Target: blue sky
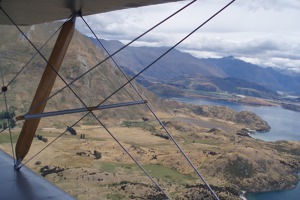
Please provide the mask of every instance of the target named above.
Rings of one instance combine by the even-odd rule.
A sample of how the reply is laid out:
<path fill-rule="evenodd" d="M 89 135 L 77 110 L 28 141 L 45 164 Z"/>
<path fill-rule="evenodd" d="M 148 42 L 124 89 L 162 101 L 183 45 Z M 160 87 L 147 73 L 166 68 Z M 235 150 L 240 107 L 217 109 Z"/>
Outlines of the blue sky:
<path fill-rule="evenodd" d="M 238 0 L 177 48 L 189 52 L 198 57 L 222 57 L 231 55 L 243 60 L 264 66 L 278 67 L 300 72 L 300 25 L 299 21 L 300 17 L 300 0 Z M 129 41 L 145 31 L 186 4 L 191 1 L 182 1 L 173 3 L 117 11 L 85 17 L 85 20 L 89 23 L 100 38 L 113 40 L 119 40 L 125 43 Z M 196 27 L 207 19 L 222 7 L 230 1 L 223 0 L 199 0 L 187 9 L 135 43 L 134 46 L 170 46 L 174 44 Z M 91 36 L 90 32 L 83 26 L 83 22 L 77 21 L 79 30 L 85 34 Z"/>

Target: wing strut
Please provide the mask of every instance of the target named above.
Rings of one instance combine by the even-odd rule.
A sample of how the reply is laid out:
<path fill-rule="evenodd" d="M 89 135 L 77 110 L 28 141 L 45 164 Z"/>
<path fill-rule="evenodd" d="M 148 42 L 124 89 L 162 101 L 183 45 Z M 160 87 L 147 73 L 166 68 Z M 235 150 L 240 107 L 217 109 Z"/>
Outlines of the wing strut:
<path fill-rule="evenodd" d="M 63 25 L 54 47 L 50 56 L 49 61 L 45 69 L 42 77 L 30 107 L 29 114 L 34 114 L 43 113 L 45 107 L 49 96 L 60 68 L 73 35 L 75 28 L 75 16 L 72 19 L 68 21 Z M 29 119 L 25 121 L 16 145 L 16 158 L 17 162 L 15 167 L 17 168 L 27 154 L 29 150 L 36 131 L 40 121 L 40 117 L 35 119 Z"/>

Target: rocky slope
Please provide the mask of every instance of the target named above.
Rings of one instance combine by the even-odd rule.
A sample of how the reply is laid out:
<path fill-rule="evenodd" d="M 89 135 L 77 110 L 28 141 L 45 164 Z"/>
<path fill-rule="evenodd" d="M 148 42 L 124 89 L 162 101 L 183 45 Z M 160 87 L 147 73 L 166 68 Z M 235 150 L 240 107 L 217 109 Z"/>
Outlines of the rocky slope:
<path fill-rule="evenodd" d="M 45 60 L 39 55 L 35 56 L 26 66 L 26 64 L 36 52 L 20 33 L 12 26 L 0 26 L 0 32 L 1 36 L 0 41 L 0 54 L 2 70 L 6 84 L 25 66 L 19 76 L 9 85 L 7 94 L 10 108 L 16 111 L 16 115 L 25 114 L 28 110 L 31 101 L 46 64 Z M 78 80 L 73 83 L 71 87 L 87 106 L 96 106 L 124 83 L 127 81 L 112 62 L 106 61 Z M 67 83 L 73 82 L 78 77 L 96 65 L 105 58 L 105 53 L 94 45 L 90 40 L 80 33 L 76 31 L 70 45 L 60 71 L 60 74 Z M 40 48 L 60 26 L 60 22 L 23 27 L 21 28 L 24 32 L 37 48 Z M 48 101 L 46 109 L 48 111 L 84 107 L 68 87 Z M 133 106 L 133 107 L 114 109 L 97 112 L 102 118 L 107 119 L 114 115 L 117 118 L 128 117 L 136 118 L 146 111 L 145 106 Z M 134 101 L 141 100 L 135 92 L 128 84 L 105 103 L 107 104 Z M 154 95 L 146 90 L 138 84 L 134 82 L 134 84 L 142 94 L 144 98 L 148 99 L 156 108 L 160 100 Z M 81 114 L 71 116 L 59 118 L 49 118 L 41 123 L 59 123 L 69 121 L 80 118 Z M 57 34 L 41 49 L 41 53 L 48 59 L 53 47 Z M 52 94 L 66 85 L 57 77 Z M 87 118 L 85 119 L 87 123 L 96 123 Z M 3 100 L 1 97 L 1 106 Z"/>

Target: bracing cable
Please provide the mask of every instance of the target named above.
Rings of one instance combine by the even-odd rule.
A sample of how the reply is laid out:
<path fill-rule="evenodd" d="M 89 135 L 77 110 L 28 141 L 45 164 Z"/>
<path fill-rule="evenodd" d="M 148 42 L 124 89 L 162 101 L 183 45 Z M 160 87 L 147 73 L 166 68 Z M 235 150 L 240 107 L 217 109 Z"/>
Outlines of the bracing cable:
<path fill-rule="evenodd" d="M 17 28 L 20 32 L 25 38 L 33 47 L 39 54 L 47 63 L 57 75 L 65 84 L 71 91 L 76 97 L 84 106 L 84 107 L 88 108 L 86 104 L 83 101 L 76 93 L 67 83 L 64 79 L 53 67 L 47 60 L 45 57 L 29 39 L 24 33 L 18 26 L 9 16 L 5 11 L 1 8 L 5 14 Z M 113 135 L 104 125 L 93 112 L 90 112 L 95 118 L 105 129 L 115 140 L 121 147 L 133 160 L 143 171 L 156 185 L 169 199 L 171 199 L 170 197 L 159 185 L 146 171 L 137 161 L 137 160 L 133 158 L 133 157 L 121 144 Z M 20 170 L 24 165 L 24 164 L 22 165 L 17 167 L 17 170 Z M 63 135 L 62 133 L 61 135 Z"/>
<path fill-rule="evenodd" d="M 198 30 L 216 16 L 233 3 L 236 0 L 233 0 L 227 4 L 212 16 L 199 26 L 181 40 L 169 49 L 163 54 L 138 73 L 133 77 L 130 79 L 121 87 L 105 99 L 101 104 L 111 97 L 119 91 L 129 83 L 130 83 L 142 73 L 163 57 L 180 44 L 190 36 Z M 149 109 L 161 125 L 166 132 L 189 163 L 207 187 L 211 192 L 216 199 L 219 200 L 219 198 L 206 181 L 202 175 L 197 169 L 189 158 L 173 137 L 168 130 L 148 104 L 147 105 L 148 109 Z M 99 38 L 96 39 L 100 42 Z M 108 56 L 112 58 L 112 55 Z M 137 93 L 139 92 L 136 89 Z"/>
<path fill-rule="evenodd" d="M 112 135 L 110 131 L 99 121 L 106 130 L 111 136 L 118 144 L 131 158 L 138 166 L 151 180 L 170 200 L 171 198 L 161 187 L 151 176 L 136 160 L 136 159 L 131 156 L 131 154 L 127 153 L 127 151 L 120 142 L 116 139 L 114 135 Z M 128 78 L 127 76 L 117 63 L 113 57 L 112 58 L 109 52 L 102 43 L 99 39 L 95 33 L 89 25 L 84 19 L 81 15 L 81 17 L 82 19 L 86 25 L 95 37 L 99 43 L 103 48 L 108 55 L 112 60 L 116 66 L 125 78 L 128 80 Z M 140 93 L 137 89 L 131 82 L 130 84 L 132 87 L 142 100 L 144 100 L 144 99 Z M 148 104 L 146 103 L 145 103 L 146 105 Z"/>
<path fill-rule="evenodd" d="M 156 185 L 169 199 L 171 199 L 169 195 L 165 192 L 164 191 L 152 177 L 147 173 L 145 169 L 142 168 L 142 167 L 133 157 L 119 142 L 106 127 L 105 128 L 109 133 L 116 141 L 121 147 L 134 161 L 142 170 Z M 31 158 L 25 163 L 20 166 L 19 166 L 18 170 L 19 169 L 31 160 L 37 155 L 40 153 L 52 144 L 60 137 L 64 134 L 65 134 L 66 131 L 59 135 L 59 136 L 46 146 L 37 154 Z M 103 127 L 105 125 L 93 114 L 94 116 L 99 122 Z M 80 102 L 84 104 L 82 101 Z M 25 34 L 24 37 L 26 37 Z M 39 52 L 38 52 L 38 53 L 42 54 Z M 18 75 L 20 73 L 19 71 Z M 36 50 L 38 51 L 37 48 Z M 24 70 L 24 67 L 23 68 Z M 13 151 L 13 148 L 12 149 Z M 14 151 L 13 152 L 14 154 Z"/>
<path fill-rule="evenodd" d="M 233 0 L 227 4 L 213 15 L 200 25 L 192 31 L 182 39 L 174 45 L 171 47 L 160 56 L 147 66 L 144 68 L 134 76 L 125 83 L 118 89 L 115 91 L 100 103 L 100 105 L 110 98 L 135 79 L 145 71 L 148 69 L 154 64 L 162 58 L 188 38 L 202 27 L 215 17 L 229 6 L 234 2 L 237 0 Z"/>
<path fill-rule="evenodd" d="M 211 192 L 216 199 L 219 199 L 216 194 L 212 189 L 208 183 L 206 181 L 202 175 L 197 169 L 189 158 L 180 146 L 173 137 L 165 126 L 158 117 L 150 106 L 151 105 L 146 104 L 148 109 L 149 109 L 156 119 L 160 124 L 180 151 L 197 174 L 205 184 L 207 187 Z M 115 64 L 117 67 L 121 72 L 127 79 L 130 84 L 136 92 L 140 97 L 142 100 L 143 98 L 136 88 L 133 85 L 129 79 L 126 75 L 113 58 L 98 38 L 94 32 L 91 28 L 83 18 L 82 15 L 81 17 L 90 30 L 93 34 L 99 43 L 103 48 Z"/>
<path fill-rule="evenodd" d="M 29 64 L 38 54 L 38 52 L 36 52 L 28 61 L 16 74 L 6 86 L 7 87 L 11 85 L 15 80 Z M 62 27 L 62 24 L 50 37 L 39 49 L 40 52 L 48 43 L 55 35 Z M 2 94 L 2 90 L 1 92 L 0 94 Z"/>
<path fill-rule="evenodd" d="M 160 119 L 154 111 L 149 104 L 147 101 L 146 106 L 148 109 L 156 119 L 175 144 L 177 147 L 187 160 L 194 170 L 204 183 L 211 192 L 216 199 L 219 199 L 216 194 L 204 178 L 203 176 L 194 165 L 192 162 L 180 146 L 171 134 L 166 127 L 161 121 Z M 81 15 L 81 17 L 84 22 L 93 34 L 97 40 L 98 42 L 103 48 L 110 57 L 110 55 L 108 51 L 100 40 L 88 24 L 83 18 Z M 113 57 L 111 57 L 112 60 L 124 77 L 128 80 L 129 80 L 128 76 L 125 73 L 117 63 Z M 142 100 L 144 100 L 144 99 L 141 94 L 134 85 L 130 81 L 130 85 Z"/>
<path fill-rule="evenodd" d="M 63 87 L 57 91 L 47 98 L 46 102 L 47 101 L 52 98 L 59 93 L 68 87 L 68 86 L 73 84 L 81 78 L 89 73 L 93 70 L 98 67 L 102 64 L 121 51 L 126 48 L 133 43 L 142 37 L 156 28 L 174 16 L 188 7 L 197 1 L 198 0 L 193 0 L 193 1 L 184 6 L 166 18 L 158 23 L 154 26 L 149 29 L 122 47 L 113 53 L 108 57 L 104 59 L 88 70 L 73 80 L 67 85 Z M 39 106 L 39 105 L 40 104 L 36 105 Z"/>
<path fill-rule="evenodd" d="M 122 47 L 122 48 L 115 52 L 110 56 L 93 67 L 93 69 L 95 68 L 104 62 L 109 59 L 114 55 L 115 55 L 128 46 L 149 32 L 169 19 L 183 10 L 198 0 L 195 0 L 191 2 L 175 12 L 171 15 L 166 18 L 139 36 L 134 39 L 134 40 L 130 42 L 126 45 Z M 73 84 L 74 82 L 82 77 L 91 71 L 90 69 L 89 71 L 85 72 L 85 73 L 78 77 L 73 81 L 68 84 L 69 85 Z M 48 100 L 66 88 L 68 86 L 65 86 L 52 95 L 46 100 Z M 88 112 L 86 115 L 85 115 L 72 125 L 74 126 L 77 124 L 89 114 Z M 57 137 L 61 137 L 64 133 L 62 133 L 62 134 Z M 42 153 L 40 152 L 36 153 L 38 154 Z M 13 23 L 15 24 L 14 21 Z M 22 164 L 21 166 L 23 166 Z"/>
<path fill-rule="evenodd" d="M 176 47 L 180 44 L 195 32 L 199 29 L 205 24 L 213 18 L 230 5 L 236 0 L 233 0 L 229 3 L 215 14 L 207 20 L 202 24 L 195 29 L 189 34 L 177 43 L 167 51 L 145 68 L 133 77 L 130 79 L 122 86 L 105 99 L 102 103 L 111 97 L 119 91 L 129 83 L 132 81 L 142 73 L 149 68 L 155 63 L 159 60 Z M 105 61 L 101 61 L 100 64 L 97 65 L 90 69 L 91 70 L 99 65 Z M 83 75 L 78 78 L 80 78 L 86 74 L 83 74 Z M 95 115 L 96 119 L 98 119 L 99 120 L 96 116 Z M 99 121 L 100 125 L 102 123 Z M 114 55 L 112 53 L 112 55 L 110 57 Z M 89 72 L 88 70 L 87 74 Z M 106 59 L 107 60 L 109 57 Z"/>
<path fill-rule="evenodd" d="M 108 99 L 115 94 L 126 85 L 132 81 L 142 73 L 149 68 L 156 62 L 159 60 L 173 49 L 183 42 L 185 40 L 199 29 L 208 22 L 216 16 L 230 5 L 236 0 L 233 0 L 230 2 L 217 12 L 203 23 L 186 36 L 172 47 L 162 55 L 154 61 L 133 77 L 127 81 L 124 85 L 113 93 L 108 97 L 107 96 L 106 100 Z M 101 105 L 104 101 L 100 103 Z M 114 55 L 112 53 L 112 55 L 110 57 Z M 216 199 L 218 199 L 217 196 Z"/>
<path fill-rule="evenodd" d="M 51 68 L 56 74 L 63 82 L 75 96 L 78 100 L 85 105 L 82 100 L 70 86 L 66 81 L 59 73 L 48 61 L 45 57 L 39 50 L 26 35 L 19 27 L 11 18 L 1 6 L 0 8 L 3 12 L 9 19 L 19 31 L 30 44 L 38 53 L 42 58 Z"/>
<path fill-rule="evenodd" d="M 151 176 L 139 163 L 130 153 L 118 140 L 99 119 L 93 112 L 91 112 L 92 114 L 99 123 L 107 132 L 117 143 L 123 150 L 129 157 L 130 155 L 130 157 L 136 164 L 150 179 L 164 194 L 168 199 L 172 199 L 171 198 L 162 188 Z"/>
<path fill-rule="evenodd" d="M 8 107 L 7 99 L 6 94 L 7 90 L 7 86 L 5 84 L 3 71 L 1 65 L 0 67 L 0 71 L 2 79 L 2 91 L 4 99 L 6 111 L 6 113 L 4 113 L 4 118 L 7 118 L 7 126 L 9 127 L 7 127 L 9 131 L 10 141 L 11 146 L 12 150 L 13 160 L 14 166 L 16 162 L 15 156 L 13 144 L 11 128 L 11 121 L 10 121 L 11 119 Z"/>

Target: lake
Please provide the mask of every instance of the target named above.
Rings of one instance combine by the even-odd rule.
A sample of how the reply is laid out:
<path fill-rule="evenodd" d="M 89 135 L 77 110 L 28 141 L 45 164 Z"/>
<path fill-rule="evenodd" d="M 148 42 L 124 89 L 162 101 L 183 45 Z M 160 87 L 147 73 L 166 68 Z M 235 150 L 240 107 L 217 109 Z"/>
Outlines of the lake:
<path fill-rule="evenodd" d="M 267 192 L 247 194 L 246 196 L 247 200 L 299 200 L 300 198 L 300 186 L 299 182 L 297 186 L 295 189 L 291 190 L 281 191 Z"/>
<path fill-rule="evenodd" d="M 241 111 L 246 110 L 251 111 L 255 113 L 263 119 L 266 120 L 271 127 L 270 131 L 266 133 L 257 133 L 251 136 L 266 141 L 290 140 L 291 141 L 300 141 L 300 121 L 299 123 L 300 116 L 300 112 L 293 111 L 284 109 L 280 107 L 253 106 L 249 106 L 236 103 L 218 100 L 209 100 L 189 98 L 171 98 L 174 100 L 188 103 L 198 105 L 213 105 L 226 106 L 231 108 L 237 111 Z M 294 190 L 279 191 L 258 193 L 247 193 L 246 196 L 247 200 L 283 200 L 281 199 L 290 200 L 300 200 L 300 182 L 297 186 Z"/>
<path fill-rule="evenodd" d="M 263 106 L 251 106 L 230 102 L 218 100 L 208 100 L 192 98 L 171 98 L 175 100 L 188 103 L 198 105 L 215 105 L 226 106 L 231 108 L 237 111 L 241 111 L 246 110 L 251 111 L 255 113 L 268 123 L 271 127 L 270 131 L 266 133 L 257 133 L 252 137 L 266 141 L 290 140 L 291 141 L 300 141 L 300 125 L 299 121 L 300 117 L 300 112 L 293 111 L 284 109 L 280 107 L 270 106 L 271 107 Z"/>

